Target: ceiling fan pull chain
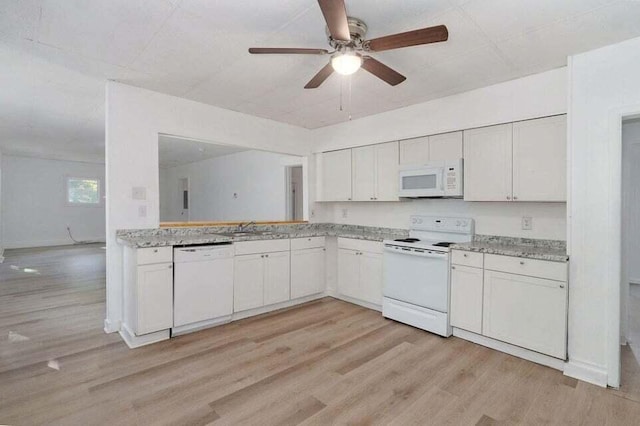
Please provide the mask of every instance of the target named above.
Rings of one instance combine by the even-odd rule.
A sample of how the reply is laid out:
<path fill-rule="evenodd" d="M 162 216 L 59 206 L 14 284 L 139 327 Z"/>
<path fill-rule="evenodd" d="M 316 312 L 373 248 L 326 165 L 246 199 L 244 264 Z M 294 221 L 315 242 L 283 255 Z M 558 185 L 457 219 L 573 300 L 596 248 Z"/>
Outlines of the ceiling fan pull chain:
<path fill-rule="evenodd" d="M 344 78 L 340 79 L 340 102 L 339 109 L 342 113 L 343 109 L 343 90 Z"/>
<path fill-rule="evenodd" d="M 350 122 L 352 118 L 351 114 L 352 108 L 352 77 L 350 74 L 348 77 L 348 119 Z"/>

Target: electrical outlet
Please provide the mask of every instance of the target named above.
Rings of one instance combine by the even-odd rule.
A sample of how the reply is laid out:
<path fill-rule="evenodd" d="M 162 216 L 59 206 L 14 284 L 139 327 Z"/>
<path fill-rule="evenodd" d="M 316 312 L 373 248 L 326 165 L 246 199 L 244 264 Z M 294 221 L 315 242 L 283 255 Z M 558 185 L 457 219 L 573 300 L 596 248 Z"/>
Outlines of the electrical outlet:
<path fill-rule="evenodd" d="M 142 205 L 138 206 L 138 216 L 141 217 L 146 217 L 147 215 L 147 206 L 145 205 Z"/>
<path fill-rule="evenodd" d="M 311 209 L 310 213 L 310 217 L 313 217 L 311 218 L 315 217 L 315 209 Z"/>
<path fill-rule="evenodd" d="M 342 218 L 347 218 L 348 216 L 348 209 L 344 208 L 342 210 Z"/>
<path fill-rule="evenodd" d="M 532 230 L 533 225 L 532 221 L 533 221 L 532 217 L 523 216 L 522 219 L 522 230 Z"/>

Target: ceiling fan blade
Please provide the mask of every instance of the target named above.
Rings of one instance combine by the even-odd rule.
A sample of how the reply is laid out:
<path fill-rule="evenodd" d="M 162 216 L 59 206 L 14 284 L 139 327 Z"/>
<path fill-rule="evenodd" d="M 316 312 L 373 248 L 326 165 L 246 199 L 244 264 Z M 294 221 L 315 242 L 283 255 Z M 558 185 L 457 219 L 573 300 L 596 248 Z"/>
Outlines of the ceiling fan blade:
<path fill-rule="evenodd" d="M 330 33 L 334 40 L 345 41 L 350 41 L 351 39 L 344 0 L 317 0 L 322 11 Z"/>
<path fill-rule="evenodd" d="M 319 87 L 333 72 L 333 68 L 330 62 L 322 68 L 304 87 L 306 89 L 311 89 Z"/>
<path fill-rule="evenodd" d="M 448 39 L 448 31 L 445 25 L 440 25 L 432 27 L 390 35 L 370 40 L 366 42 L 369 50 L 377 52 L 387 50 L 445 41 Z"/>
<path fill-rule="evenodd" d="M 328 50 L 323 49 L 303 48 L 249 48 L 249 53 L 254 54 L 302 54 L 323 55 L 328 53 Z"/>
<path fill-rule="evenodd" d="M 369 56 L 364 56 L 363 59 L 362 68 L 391 85 L 395 86 L 403 82 L 406 78 L 406 77 L 373 58 Z"/>

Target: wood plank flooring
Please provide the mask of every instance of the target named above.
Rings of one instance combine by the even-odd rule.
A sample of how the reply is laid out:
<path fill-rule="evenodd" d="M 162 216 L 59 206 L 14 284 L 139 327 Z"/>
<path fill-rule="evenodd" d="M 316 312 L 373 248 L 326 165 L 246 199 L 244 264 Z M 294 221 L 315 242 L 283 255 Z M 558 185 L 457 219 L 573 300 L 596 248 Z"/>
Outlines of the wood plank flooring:
<path fill-rule="evenodd" d="M 116 334 L 103 334 L 104 302 L 104 252 L 99 245 L 8 251 L 0 270 L 0 424 L 228 425 L 265 425 L 392 424 L 396 425 L 595 424 L 640 424 L 640 369 L 630 351 L 624 349 L 625 380 L 633 386 L 609 391 L 564 376 L 560 372 L 458 339 L 446 339 L 382 318 L 380 313 L 330 298 L 187 335 L 131 351 Z"/>

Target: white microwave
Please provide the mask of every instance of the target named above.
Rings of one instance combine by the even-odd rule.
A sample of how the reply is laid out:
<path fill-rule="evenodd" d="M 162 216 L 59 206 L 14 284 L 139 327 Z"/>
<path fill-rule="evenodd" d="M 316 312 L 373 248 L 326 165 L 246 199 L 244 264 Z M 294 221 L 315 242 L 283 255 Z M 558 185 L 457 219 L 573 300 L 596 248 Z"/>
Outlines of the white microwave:
<path fill-rule="evenodd" d="M 401 167 L 399 173 L 399 196 L 409 198 L 436 197 L 459 198 L 463 196 L 463 159 L 451 161 L 432 162 L 417 166 L 409 166 Z"/>

